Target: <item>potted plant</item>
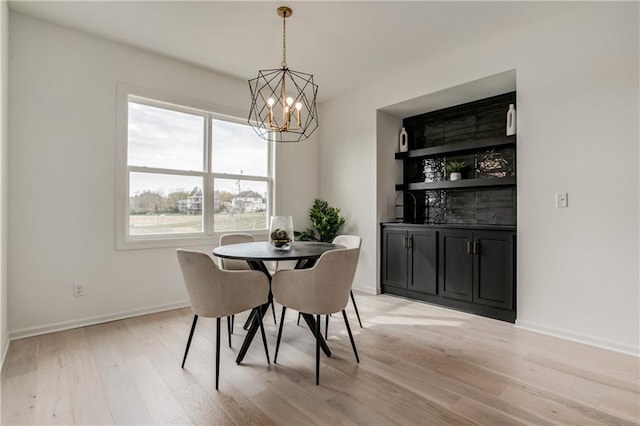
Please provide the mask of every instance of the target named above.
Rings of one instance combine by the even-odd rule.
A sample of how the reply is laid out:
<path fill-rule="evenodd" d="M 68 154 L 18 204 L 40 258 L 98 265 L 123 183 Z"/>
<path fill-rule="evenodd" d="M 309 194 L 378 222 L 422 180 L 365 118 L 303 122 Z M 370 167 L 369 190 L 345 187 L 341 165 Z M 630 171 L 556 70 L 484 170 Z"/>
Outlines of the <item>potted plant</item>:
<path fill-rule="evenodd" d="M 454 161 L 446 163 L 446 170 L 450 175 L 450 181 L 462 180 L 462 171 L 467 165 L 465 161 Z"/>
<path fill-rule="evenodd" d="M 309 212 L 310 218 L 313 228 L 309 228 L 305 231 L 301 232 L 295 232 L 295 238 L 299 241 L 317 241 L 330 243 L 338 234 L 341 227 L 345 222 L 345 218 L 340 215 L 340 209 L 331 206 L 325 201 L 315 198 L 314 203 Z"/>

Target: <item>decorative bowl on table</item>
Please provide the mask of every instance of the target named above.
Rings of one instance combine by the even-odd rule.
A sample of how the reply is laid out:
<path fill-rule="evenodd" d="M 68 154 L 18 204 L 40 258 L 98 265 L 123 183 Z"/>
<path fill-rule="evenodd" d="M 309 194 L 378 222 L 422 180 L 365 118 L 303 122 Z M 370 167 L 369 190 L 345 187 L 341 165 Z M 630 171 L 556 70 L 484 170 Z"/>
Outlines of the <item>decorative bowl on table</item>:
<path fill-rule="evenodd" d="M 274 248 L 278 250 L 286 250 L 290 249 L 294 234 L 292 216 L 272 216 L 270 222 L 269 239 Z"/>

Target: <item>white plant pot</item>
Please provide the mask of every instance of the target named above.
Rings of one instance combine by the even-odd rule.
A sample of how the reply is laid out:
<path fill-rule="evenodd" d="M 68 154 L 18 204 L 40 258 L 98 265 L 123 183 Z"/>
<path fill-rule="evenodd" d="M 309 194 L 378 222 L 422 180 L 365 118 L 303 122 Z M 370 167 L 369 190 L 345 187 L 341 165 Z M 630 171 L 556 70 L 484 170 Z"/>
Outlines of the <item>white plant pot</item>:
<path fill-rule="evenodd" d="M 454 172 L 450 174 L 450 181 L 454 181 L 461 180 L 462 178 L 462 176 L 460 172 Z"/>

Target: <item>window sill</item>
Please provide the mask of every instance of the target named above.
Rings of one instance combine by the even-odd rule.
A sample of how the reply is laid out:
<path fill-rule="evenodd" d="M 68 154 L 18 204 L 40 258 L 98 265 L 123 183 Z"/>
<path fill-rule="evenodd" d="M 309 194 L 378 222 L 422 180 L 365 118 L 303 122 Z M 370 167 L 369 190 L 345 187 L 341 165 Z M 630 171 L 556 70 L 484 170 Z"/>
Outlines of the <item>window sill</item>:
<path fill-rule="evenodd" d="M 184 236 L 176 236 L 172 237 L 166 236 L 156 236 L 148 238 L 133 238 L 129 239 L 122 237 L 116 239 L 116 251 L 137 250 L 167 248 L 177 248 L 191 246 L 217 246 L 220 236 L 227 233 L 247 233 L 253 235 L 257 241 L 266 240 L 268 236 L 268 230 L 250 231 L 244 231 L 235 231 L 217 232 L 212 235 Z"/>

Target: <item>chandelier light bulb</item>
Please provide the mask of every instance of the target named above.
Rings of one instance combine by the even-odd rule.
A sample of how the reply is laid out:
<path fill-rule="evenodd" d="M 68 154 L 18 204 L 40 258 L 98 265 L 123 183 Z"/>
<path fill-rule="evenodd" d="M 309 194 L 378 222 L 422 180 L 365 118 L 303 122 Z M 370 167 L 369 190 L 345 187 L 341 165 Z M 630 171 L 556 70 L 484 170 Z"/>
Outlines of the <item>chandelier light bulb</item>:
<path fill-rule="evenodd" d="M 286 104 L 290 107 L 293 103 L 293 98 L 289 97 L 287 97 L 286 100 Z"/>
<path fill-rule="evenodd" d="M 268 106 L 271 107 L 275 104 L 275 100 L 272 98 L 268 98 L 267 103 Z"/>
<path fill-rule="evenodd" d="M 302 104 L 301 102 L 297 102 L 295 105 L 296 110 L 300 111 L 302 108 Z"/>

